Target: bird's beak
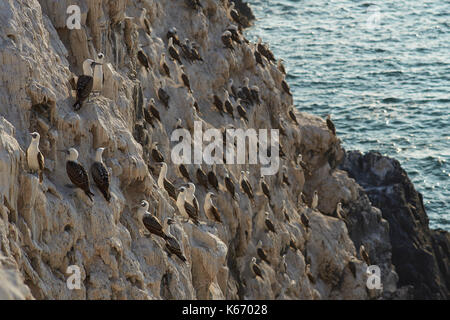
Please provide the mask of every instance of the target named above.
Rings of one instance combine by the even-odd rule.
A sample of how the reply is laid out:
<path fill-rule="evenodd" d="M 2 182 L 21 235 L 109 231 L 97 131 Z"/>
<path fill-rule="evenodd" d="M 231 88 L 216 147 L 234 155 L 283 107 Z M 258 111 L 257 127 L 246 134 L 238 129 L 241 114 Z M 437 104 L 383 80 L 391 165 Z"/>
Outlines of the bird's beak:
<path fill-rule="evenodd" d="M 69 151 L 67 150 L 58 149 L 57 151 L 59 152 L 63 152 L 64 153 L 69 154 Z"/>

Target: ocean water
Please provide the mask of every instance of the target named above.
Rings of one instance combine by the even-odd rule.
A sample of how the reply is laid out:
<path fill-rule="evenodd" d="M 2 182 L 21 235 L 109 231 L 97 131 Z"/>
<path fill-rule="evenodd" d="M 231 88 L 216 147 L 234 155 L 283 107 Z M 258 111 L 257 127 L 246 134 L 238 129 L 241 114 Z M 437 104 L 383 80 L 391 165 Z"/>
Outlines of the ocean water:
<path fill-rule="evenodd" d="M 399 161 L 423 196 L 431 227 L 450 230 L 450 120 L 450 1 L 442 0 L 359 1 L 343 0 L 249 0 L 257 20 L 252 28 L 247 31 L 248 38 L 254 40 L 259 36 L 269 44 L 276 57 L 284 59 L 288 74 L 287 79 L 294 94 L 296 108 L 323 117 L 330 112 L 337 128 L 337 132 L 347 150 L 376 150 Z"/>

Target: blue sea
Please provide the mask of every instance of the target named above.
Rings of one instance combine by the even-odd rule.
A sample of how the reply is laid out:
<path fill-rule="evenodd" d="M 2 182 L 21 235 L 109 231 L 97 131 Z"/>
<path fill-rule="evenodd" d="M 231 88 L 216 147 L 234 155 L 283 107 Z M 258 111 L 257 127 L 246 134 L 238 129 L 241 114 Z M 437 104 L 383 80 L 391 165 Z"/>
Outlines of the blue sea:
<path fill-rule="evenodd" d="M 247 31 L 248 38 L 254 40 L 259 36 L 269 44 L 276 57 L 284 59 L 288 74 L 287 79 L 294 94 L 296 108 L 323 117 L 330 112 L 346 150 L 376 150 L 399 161 L 423 196 L 431 227 L 450 230 L 450 124 L 449 120 L 450 104 L 450 2 L 445 0 L 356 1 L 344 0 L 249 0 L 257 20 L 252 28 Z"/>

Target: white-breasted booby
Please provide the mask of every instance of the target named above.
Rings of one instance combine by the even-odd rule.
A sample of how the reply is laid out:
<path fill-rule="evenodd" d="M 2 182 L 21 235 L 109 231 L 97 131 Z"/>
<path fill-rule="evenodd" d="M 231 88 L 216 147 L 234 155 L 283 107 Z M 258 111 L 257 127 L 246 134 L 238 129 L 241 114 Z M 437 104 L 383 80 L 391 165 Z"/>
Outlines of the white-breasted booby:
<path fill-rule="evenodd" d="M 210 192 L 209 191 L 205 197 L 204 204 L 204 211 L 208 218 L 217 222 L 223 223 L 222 222 L 219 212 L 217 208 L 213 203 L 212 198 L 216 196 L 214 193 Z"/>
<path fill-rule="evenodd" d="M 185 187 L 181 187 L 179 190 L 178 197 L 177 195 L 176 205 L 181 216 L 187 220 L 189 219 L 189 216 L 186 210 L 184 205 L 185 203 L 186 189 Z"/>
<path fill-rule="evenodd" d="M 260 98 L 260 91 L 258 86 L 254 85 L 250 87 L 250 89 L 251 97 L 254 104 L 255 100 L 258 105 L 261 103 Z"/>
<path fill-rule="evenodd" d="M 269 61 L 276 62 L 276 60 L 273 54 L 267 45 L 262 43 L 262 39 L 260 38 L 258 38 L 257 45 L 257 50 Z"/>
<path fill-rule="evenodd" d="M 305 272 L 310 282 L 314 284 L 317 281 L 314 278 L 314 277 L 310 269 L 310 264 L 306 264 L 305 268 Z"/>
<path fill-rule="evenodd" d="M 250 264 L 250 268 L 252 272 L 255 276 L 259 276 L 261 279 L 265 279 L 264 278 L 262 274 L 261 270 L 257 264 L 256 261 L 256 257 L 252 257 Z"/>
<path fill-rule="evenodd" d="M 158 179 L 158 185 L 160 189 L 166 190 L 169 196 L 176 201 L 177 199 L 176 190 L 172 183 L 166 178 L 168 168 L 166 163 L 164 162 L 160 162 L 159 165 L 161 166 L 160 173 Z"/>
<path fill-rule="evenodd" d="M 109 173 L 106 167 L 103 162 L 102 155 L 105 148 L 97 148 L 95 156 L 95 160 L 91 167 L 91 175 L 95 183 L 107 201 L 110 202 L 111 197 L 109 189 L 110 180 L 109 179 Z"/>
<path fill-rule="evenodd" d="M 93 77 L 94 68 L 98 63 L 91 59 L 86 59 L 83 63 L 83 75 L 79 76 L 77 82 L 76 97 L 76 101 L 73 107 L 75 111 L 79 110 L 82 106 L 85 100 L 88 99 L 93 87 L 94 82 Z"/>
<path fill-rule="evenodd" d="M 242 27 L 242 23 L 241 18 L 239 12 L 235 9 L 235 4 L 236 3 L 232 2 L 231 3 L 228 10 L 229 14 L 233 21 L 237 23 L 240 26 L 238 27 Z"/>
<path fill-rule="evenodd" d="M 226 30 L 227 30 L 231 33 L 231 37 L 233 41 L 239 44 L 242 44 L 242 41 L 240 37 L 239 30 L 237 26 L 233 24 L 229 24 L 229 25 Z"/>
<path fill-rule="evenodd" d="M 137 211 L 138 217 L 138 222 L 139 220 L 142 224 L 150 233 L 160 237 L 164 239 L 165 240 L 168 238 L 166 234 L 163 229 L 163 227 L 159 220 L 156 216 L 149 213 L 148 211 L 149 207 L 149 203 L 145 200 L 142 200 L 139 207 Z"/>
<path fill-rule="evenodd" d="M 194 224 L 199 225 L 199 224 L 198 217 L 199 219 L 198 210 L 198 203 L 194 195 L 192 195 L 192 190 L 189 188 L 187 189 L 181 186 L 180 191 L 183 195 L 183 205 L 187 214 L 189 217 L 194 223 Z M 197 205 L 193 205 L 194 202 Z"/>
<path fill-rule="evenodd" d="M 172 59 L 177 61 L 181 66 L 182 64 L 179 54 L 178 50 L 174 47 L 173 42 L 173 37 L 169 38 L 168 47 L 167 51 L 169 55 Z"/>
<path fill-rule="evenodd" d="M 364 246 L 364 245 L 361 244 L 359 251 L 361 259 L 368 265 L 366 266 L 370 266 L 371 265 L 369 256 Z"/>
<path fill-rule="evenodd" d="M 195 192 L 196 188 L 194 183 L 190 182 L 188 184 L 188 188 L 186 194 L 186 200 L 192 205 L 193 205 L 196 211 L 196 215 L 198 216 L 199 206 L 198 201 L 195 195 Z"/>
<path fill-rule="evenodd" d="M 143 8 L 140 15 L 139 20 L 141 27 L 148 35 L 151 35 L 151 26 L 149 21 L 146 16 L 147 14 L 147 9 L 145 8 Z"/>
<path fill-rule="evenodd" d="M 184 42 L 182 42 L 180 47 L 182 56 L 190 63 L 192 63 L 194 59 L 192 55 L 190 43 L 190 40 L 187 38 L 185 38 Z"/>
<path fill-rule="evenodd" d="M 161 152 L 158 149 L 158 142 L 153 142 L 152 144 L 151 151 L 151 155 L 154 161 L 160 163 L 165 161 L 163 156 Z"/>
<path fill-rule="evenodd" d="M 234 51 L 234 48 L 232 42 L 232 35 L 230 31 L 226 30 L 222 35 L 221 38 L 222 42 L 226 48 L 230 49 Z"/>
<path fill-rule="evenodd" d="M 199 164 L 196 173 L 197 180 L 199 184 L 205 187 L 205 189 L 208 189 L 208 180 L 207 176 L 203 170 L 202 169 L 200 165 Z"/>
<path fill-rule="evenodd" d="M 318 193 L 317 190 L 315 190 L 313 196 L 311 205 L 311 209 L 315 210 L 317 208 L 319 199 L 318 197 Z"/>
<path fill-rule="evenodd" d="M 43 155 L 40 151 L 39 148 L 40 136 L 38 132 L 30 133 L 32 140 L 27 150 L 27 161 L 29 169 L 33 172 L 38 172 L 39 182 L 42 183 L 43 181 L 43 172 L 45 165 L 45 161 Z"/>
<path fill-rule="evenodd" d="M 96 60 L 95 60 L 98 64 L 94 66 L 93 84 L 93 88 L 92 91 L 94 92 L 101 93 L 101 92 L 103 88 L 104 79 L 103 68 L 104 58 L 104 54 L 100 52 L 97 56 Z"/>
<path fill-rule="evenodd" d="M 241 171 L 240 178 L 240 185 L 242 189 L 247 195 L 250 199 L 250 200 L 254 201 L 254 196 L 252 188 L 246 176 L 246 175 L 245 171 Z"/>
<path fill-rule="evenodd" d="M 267 255 L 265 251 L 262 247 L 262 242 L 260 239 L 257 244 L 257 252 L 258 256 L 261 260 L 266 262 L 266 263 L 270 265 L 270 261 L 268 260 Z"/>
<path fill-rule="evenodd" d="M 336 135 L 336 131 L 335 126 L 332 120 L 331 121 L 331 116 L 332 115 L 328 114 L 326 119 L 326 123 L 328 128 L 332 133 L 334 135 Z"/>
<path fill-rule="evenodd" d="M 243 79 L 243 83 L 242 87 L 240 87 L 238 95 L 239 97 L 240 98 L 248 102 L 248 103 L 252 103 L 252 99 L 251 92 L 249 86 L 249 79 L 250 78 L 246 77 Z"/>
<path fill-rule="evenodd" d="M 79 154 L 75 148 L 71 148 L 65 151 L 68 155 L 66 161 L 66 171 L 69 178 L 74 185 L 78 188 L 82 189 L 87 196 L 88 196 L 91 201 L 93 201 L 92 195 L 93 197 L 94 195 L 90 190 L 89 182 L 89 178 L 87 172 L 81 164 L 77 161 Z"/>
<path fill-rule="evenodd" d="M 265 224 L 267 228 L 270 232 L 277 233 L 274 225 L 270 219 L 269 216 L 269 212 L 266 211 L 265 214 Z"/>
<path fill-rule="evenodd" d="M 277 66 L 280 71 L 285 75 L 286 75 L 286 71 L 284 66 L 283 63 L 283 59 L 279 59 L 277 62 Z"/>

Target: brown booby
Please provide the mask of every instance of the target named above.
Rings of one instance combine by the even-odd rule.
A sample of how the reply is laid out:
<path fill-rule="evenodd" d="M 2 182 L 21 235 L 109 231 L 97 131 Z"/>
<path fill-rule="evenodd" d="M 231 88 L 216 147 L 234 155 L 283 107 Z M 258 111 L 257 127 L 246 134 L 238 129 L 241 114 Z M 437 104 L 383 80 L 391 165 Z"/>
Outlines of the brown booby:
<path fill-rule="evenodd" d="M 359 251 L 361 259 L 368 265 L 366 266 L 370 266 L 371 265 L 369 256 L 364 246 L 364 245 L 361 244 Z"/>
<path fill-rule="evenodd" d="M 223 107 L 223 103 L 218 96 L 214 94 L 213 97 L 213 102 L 214 106 L 215 106 L 222 116 L 223 116 L 224 111 Z"/>
<path fill-rule="evenodd" d="M 142 224 L 150 233 L 160 237 L 166 240 L 167 236 L 164 231 L 162 226 L 159 220 L 156 216 L 149 213 L 148 211 L 149 207 L 149 203 L 145 200 L 142 200 L 139 207 L 137 211 L 138 217 L 138 222 L 139 220 Z"/>
<path fill-rule="evenodd" d="M 297 120 L 296 116 L 292 108 L 290 108 L 289 113 L 288 111 L 290 117 L 297 125 L 299 124 Z"/>
<path fill-rule="evenodd" d="M 250 264 L 250 268 L 251 270 L 255 276 L 255 277 L 258 276 L 262 279 L 264 279 L 263 275 L 262 274 L 261 270 L 257 264 L 256 261 L 256 257 L 252 257 Z"/>
<path fill-rule="evenodd" d="M 226 48 L 230 49 L 234 51 L 234 48 L 232 42 L 232 35 L 230 31 L 226 30 L 222 35 L 221 38 L 222 42 Z"/>
<path fill-rule="evenodd" d="M 216 164 L 214 163 L 211 171 L 208 172 L 208 181 L 211 186 L 218 192 L 219 186 L 218 180 L 215 173 Z"/>
<path fill-rule="evenodd" d="M 244 119 L 248 124 L 249 120 L 248 119 L 246 110 L 242 107 L 241 103 L 241 99 L 239 97 L 237 101 L 236 110 L 237 110 L 239 115 L 240 115 L 241 119 Z"/>
<path fill-rule="evenodd" d="M 263 194 L 269 199 L 269 204 L 271 200 L 271 196 L 269 188 L 266 182 L 265 181 L 263 174 L 260 179 L 260 183 Z"/>
<path fill-rule="evenodd" d="M 191 181 L 189 173 L 185 165 L 184 164 L 180 164 L 178 167 L 179 171 L 183 177 L 189 181 Z"/>
<path fill-rule="evenodd" d="M 265 212 L 265 224 L 267 228 L 270 232 L 277 233 L 274 225 L 270 219 L 269 216 L 269 212 Z"/>
<path fill-rule="evenodd" d="M 336 131 L 335 126 L 332 120 L 331 121 L 331 116 L 332 115 L 328 114 L 326 119 L 326 123 L 328 128 L 332 133 L 334 135 L 336 135 Z"/>
<path fill-rule="evenodd" d="M 230 116 L 234 119 L 234 110 L 233 106 L 230 101 L 229 98 L 229 93 L 225 88 L 224 93 L 225 91 L 224 103 L 225 109 Z"/>
<path fill-rule="evenodd" d="M 285 92 L 289 95 L 292 96 L 292 94 L 290 90 L 289 86 L 285 80 L 283 79 L 281 83 L 282 88 L 284 91 Z"/>
<path fill-rule="evenodd" d="M 43 172 L 45 165 L 45 161 L 42 153 L 40 152 L 39 147 L 40 137 L 39 133 L 35 132 L 30 133 L 32 140 L 27 150 L 27 160 L 28 166 L 31 172 L 38 172 L 39 180 L 41 184 L 43 181 Z"/>
<path fill-rule="evenodd" d="M 100 64 L 91 59 L 86 59 L 83 63 L 83 75 L 79 76 L 77 82 L 76 97 L 76 101 L 73 107 L 75 111 L 80 110 L 85 100 L 88 99 L 91 92 L 93 88 L 94 81 L 93 80 L 93 73 L 94 67 Z"/>
<path fill-rule="evenodd" d="M 313 196 L 311 205 L 311 209 L 315 210 L 317 208 L 318 204 L 318 194 L 317 190 L 315 190 Z"/>
<path fill-rule="evenodd" d="M 167 48 L 170 57 L 174 60 L 176 60 L 181 66 L 182 64 L 181 59 L 179 55 L 178 50 L 174 47 L 173 42 L 173 38 L 170 38 L 169 41 L 168 46 L 168 50 Z"/>
<path fill-rule="evenodd" d="M 148 35 L 151 35 L 151 28 L 150 23 L 146 16 L 147 12 L 147 9 L 145 8 L 143 8 L 141 14 L 139 18 L 139 21 L 141 26 L 145 31 Z"/>
<path fill-rule="evenodd" d="M 160 151 L 158 149 L 158 142 L 153 142 L 152 145 L 151 151 L 151 155 L 154 161 L 158 163 L 163 162 L 164 162 L 164 158 Z"/>
<path fill-rule="evenodd" d="M 187 260 L 184 255 L 181 249 L 181 247 L 177 239 L 171 235 L 170 231 L 168 231 L 168 233 L 166 241 L 166 249 L 167 249 L 169 253 L 169 257 L 171 254 L 175 254 L 181 261 L 185 263 Z"/>
<path fill-rule="evenodd" d="M 170 40 L 172 38 L 175 45 L 181 46 L 181 43 L 177 34 L 177 29 L 174 27 L 173 27 L 169 29 L 166 35 L 167 39 Z"/>
<path fill-rule="evenodd" d="M 215 197 L 215 194 L 211 192 L 208 192 L 205 198 L 204 205 L 204 211 L 207 216 L 212 220 L 213 219 L 217 222 L 223 223 L 222 222 L 222 221 L 219 213 L 217 208 L 213 203 L 212 198 Z"/>
<path fill-rule="evenodd" d="M 166 62 L 165 57 L 165 53 L 163 53 L 161 54 L 160 65 L 160 69 L 163 70 L 167 77 L 171 78 L 170 68 L 169 67 Z"/>
<path fill-rule="evenodd" d="M 258 256 L 261 260 L 266 262 L 266 263 L 270 265 L 270 263 L 267 257 L 267 255 L 265 251 L 262 247 L 262 242 L 263 241 L 259 240 L 257 246 L 257 252 Z"/>
<path fill-rule="evenodd" d="M 189 92 L 192 93 L 192 92 L 189 79 L 185 72 L 184 66 L 181 66 L 180 78 L 183 83 L 185 87 L 187 87 Z"/>
<path fill-rule="evenodd" d="M 158 163 L 161 167 L 160 173 L 158 179 L 158 185 L 160 189 L 165 190 L 166 190 L 170 197 L 176 201 L 177 199 L 176 190 L 172 183 L 166 179 L 167 171 L 167 164 L 164 162 Z"/>
<path fill-rule="evenodd" d="M 111 197 L 109 189 L 110 180 L 109 179 L 109 173 L 106 167 L 103 162 L 102 155 L 105 148 L 98 148 L 95 155 L 95 159 L 91 167 L 91 175 L 95 183 L 107 201 L 110 202 Z"/>
<path fill-rule="evenodd" d="M 158 90 L 158 98 L 164 105 L 168 110 L 169 108 L 169 101 L 170 97 L 163 87 L 165 87 L 165 81 L 163 78 L 160 83 L 161 85 L 159 89 Z"/>
<path fill-rule="evenodd" d="M 145 52 L 141 49 L 140 49 L 137 54 L 137 57 L 140 63 L 148 70 L 150 69 L 149 60 L 149 59 Z"/>
<path fill-rule="evenodd" d="M 250 199 L 250 200 L 254 201 L 254 196 L 253 191 L 251 185 L 246 176 L 246 175 L 245 171 L 241 171 L 240 180 L 240 185 L 242 189 L 247 195 Z"/>
<path fill-rule="evenodd" d="M 89 182 L 89 178 L 87 173 L 83 166 L 78 162 L 78 152 L 75 148 L 71 148 L 65 152 L 68 154 L 66 162 L 66 171 L 69 178 L 74 185 L 78 188 L 82 189 L 87 196 L 88 196 L 91 201 L 93 201 L 92 195 L 93 197 L 94 195 L 90 190 Z"/>
<path fill-rule="evenodd" d="M 197 169 L 196 174 L 197 180 L 199 184 L 205 187 L 205 189 L 208 189 L 208 180 L 207 176 L 203 170 L 202 169 L 200 165 L 199 165 Z"/>
<path fill-rule="evenodd" d="M 265 65 L 263 61 L 262 55 L 256 50 L 254 52 L 254 56 L 257 63 L 258 64 L 260 64 L 264 69 L 265 67 Z"/>
<path fill-rule="evenodd" d="M 235 186 L 233 182 L 230 177 L 228 172 L 226 172 L 225 180 L 225 184 L 226 188 L 231 195 L 234 200 L 236 200 L 235 190 Z"/>

